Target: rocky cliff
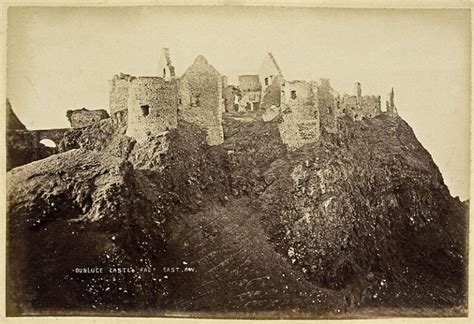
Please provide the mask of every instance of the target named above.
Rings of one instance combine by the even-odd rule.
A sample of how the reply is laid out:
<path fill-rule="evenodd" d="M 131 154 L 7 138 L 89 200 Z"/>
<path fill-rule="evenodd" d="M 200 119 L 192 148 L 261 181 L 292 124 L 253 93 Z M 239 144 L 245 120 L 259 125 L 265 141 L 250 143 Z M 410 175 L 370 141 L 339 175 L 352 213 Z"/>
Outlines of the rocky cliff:
<path fill-rule="evenodd" d="M 194 125 L 184 123 L 169 133 L 139 144 L 124 135 L 125 127 L 108 120 L 68 133 L 60 146 L 63 153 L 14 169 L 8 173 L 8 293 L 10 314 L 56 314 L 73 309 L 78 314 L 114 313 L 143 314 L 191 313 L 196 316 L 287 317 L 352 316 L 365 309 L 378 309 L 380 314 L 389 309 L 417 309 L 426 316 L 433 309 L 449 309 L 461 315 L 466 307 L 466 266 L 467 206 L 451 197 L 439 171 L 428 153 L 417 140 L 411 128 L 400 118 L 382 115 L 356 123 L 344 118 L 339 121 L 339 135 L 323 133 L 319 142 L 291 151 L 280 141 L 277 122 L 224 119 L 224 144 L 210 147 L 205 142 L 206 134 Z M 102 268 L 107 274 L 73 273 L 78 268 Z M 109 273 L 118 267 L 135 269 L 134 273 Z"/>

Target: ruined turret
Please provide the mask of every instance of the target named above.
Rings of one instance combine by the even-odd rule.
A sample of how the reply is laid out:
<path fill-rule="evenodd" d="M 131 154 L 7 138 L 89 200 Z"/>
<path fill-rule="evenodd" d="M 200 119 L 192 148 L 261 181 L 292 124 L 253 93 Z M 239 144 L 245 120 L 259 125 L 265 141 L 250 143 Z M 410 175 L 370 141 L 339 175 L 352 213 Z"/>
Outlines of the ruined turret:
<path fill-rule="evenodd" d="M 394 90 L 392 86 L 391 92 L 387 95 L 386 106 L 387 113 L 392 116 L 398 116 L 398 113 L 394 103 Z"/>
<path fill-rule="evenodd" d="M 357 100 L 357 104 L 359 104 L 360 105 L 362 100 L 362 96 L 361 83 L 359 82 L 355 82 L 354 87 L 354 95 L 356 96 Z"/>
<path fill-rule="evenodd" d="M 199 55 L 191 66 L 187 69 L 179 80 L 178 97 L 179 106 L 178 121 L 184 121 L 195 124 L 207 132 L 207 140 L 208 144 L 213 145 L 221 144 L 224 138 L 222 124 L 222 113 L 223 109 L 222 96 L 222 88 L 223 84 L 222 75 L 210 64 L 204 56 Z"/>
<path fill-rule="evenodd" d="M 162 48 L 158 67 L 158 75 L 162 77 L 165 81 L 169 81 L 174 78 L 175 78 L 175 69 L 171 62 L 170 56 L 168 48 Z"/>

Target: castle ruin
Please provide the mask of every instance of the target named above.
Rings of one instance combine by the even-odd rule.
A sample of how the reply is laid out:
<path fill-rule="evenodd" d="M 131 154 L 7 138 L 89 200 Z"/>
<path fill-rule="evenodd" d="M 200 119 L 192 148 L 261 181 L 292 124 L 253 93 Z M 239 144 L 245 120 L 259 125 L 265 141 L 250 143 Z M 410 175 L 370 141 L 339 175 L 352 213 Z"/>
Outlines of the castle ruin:
<path fill-rule="evenodd" d="M 185 72 L 181 78 L 175 77 L 175 70 L 170 58 L 169 50 L 164 48 L 159 63 L 160 76 L 135 77 L 128 74 L 115 75 L 110 82 L 109 99 L 111 116 L 117 122 L 122 122 L 127 115 L 127 129 L 126 134 L 141 143 L 149 136 L 165 135 L 167 131 L 177 128 L 180 121 L 184 121 L 194 123 L 206 131 L 208 144 L 215 145 L 223 142 L 222 114 L 224 110 L 222 88 L 224 77 L 202 56 L 198 56 L 193 63 Z"/>
<path fill-rule="evenodd" d="M 355 81 L 353 94 L 340 94 L 331 87 L 329 79 L 321 79 L 317 81 L 286 80 L 273 55 L 268 52 L 257 74 L 239 75 L 238 85 L 229 85 L 227 77 L 221 74 L 200 54 L 181 76 L 177 77 L 168 48 L 163 48 L 159 57 L 157 76 L 134 76 L 122 73 L 115 75 L 109 82 L 109 113 L 104 109 L 90 110 L 84 108 L 66 111 L 66 115 L 72 128 L 35 130 L 27 130 L 14 114 L 7 100 L 7 114 L 12 115 L 7 124 L 7 141 L 11 147 L 18 144 L 35 151 L 44 149 L 43 140 L 51 140 L 56 147 L 69 129 L 87 127 L 109 117 L 114 125 L 126 127 L 126 135 L 133 138 L 139 143 L 146 141 L 149 137 L 161 137 L 185 122 L 194 124 L 202 129 L 206 134 L 206 142 L 210 145 L 218 145 L 224 142 L 223 116 L 249 121 L 259 120 L 268 123 L 274 123 L 278 128 L 281 139 L 290 149 L 296 149 L 308 143 L 317 142 L 323 133 L 338 133 L 339 119 L 348 118 L 355 122 L 385 114 L 392 117 L 398 116 L 394 101 L 394 88 L 388 93 L 384 111 L 382 111 L 380 96 L 362 95 L 362 85 Z M 53 154 L 58 150 L 54 147 L 46 153 Z"/>
<path fill-rule="evenodd" d="M 286 80 L 273 55 L 268 52 L 257 74 L 238 76 L 239 85 L 228 85 L 226 76 L 222 75 L 200 54 L 180 78 L 176 77 L 168 48 L 163 48 L 159 59 L 158 70 L 160 76 L 136 77 L 123 73 L 114 76 L 110 83 L 110 113 L 115 122 L 122 122 L 127 115 L 127 135 L 141 142 L 150 136 L 162 135 L 178 126 L 181 121 L 192 122 L 206 131 L 208 145 L 218 145 L 224 141 L 222 122 L 223 114 L 244 114 L 249 113 L 263 121 L 277 123 L 282 141 L 292 148 L 297 148 L 307 143 L 318 141 L 322 132 L 338 133 L 338 118 L 347 117 L 357 122 L 365 118 L 372 118 L 382 113 L 380 96 L 362 95 L 362 88 L 359 82 L 354 83 L 354 94 L 340 94 L 331 87 L 329 79 L 321 79 L 317 81 Z M 398 116 L 394 103 L 394 93 L 392 89 L 386 102 L 386 113 L 392 116 Z"/>

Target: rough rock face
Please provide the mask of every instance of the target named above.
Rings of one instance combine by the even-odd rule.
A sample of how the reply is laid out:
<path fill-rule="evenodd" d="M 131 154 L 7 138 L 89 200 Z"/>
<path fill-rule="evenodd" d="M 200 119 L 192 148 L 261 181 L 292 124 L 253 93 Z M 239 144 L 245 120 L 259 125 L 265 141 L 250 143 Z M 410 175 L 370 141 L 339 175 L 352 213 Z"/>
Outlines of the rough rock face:
<path fill-rule="evenodd" d="M 307 279 L 327 288 L 347 290 L 349 305 L 400 305 L 413 307 L 461 304 L 465 300 L 466 286 L 466 257 L 465 253 L 467 210 L 458 200 L 451 197 L 439 171 L 428 153 L 416 139 L 410 127 L 401 119 L 382 115 L 356 124 L 345 119 L 346 133 L 341 135 L 326 135 L 319 144 L 311 145 L 272 164 L 265 175 L 268 186 L 260 199 L 274 242 L 295 266 L 300 268 Z"/>
<path fill-rule="evenodd" d="M 157 199 L 152 193 L 152 185 L 146 178 L 134 173 L 130 163 L 100 153 L 83 150 L 72 150 L 12 170 L 8 175 L 8 267 L 10 275 L 7 288 L 9 297 L 8 312 L 33 314 L 49 310 L 63 311 L 67 309 L 90 312 L 96 309 L 104 311 L 143 308 L 155 305 L 165 292 L 156 272 L 145 272 L 139 270 L 157 267 L 157 263 L 164 247 L 162 223 L 164 219 L 158 207 Z M 126 268 L 120 273 L 108 273 L 111 268 Z M 104 273 L 98 276 L 90 273 L 99 267 Z"/>
<path fill-rule="evenodd" d="M 290 152 L 280 138 L 277 123 L 230 117 L 224 118 L 224 144 L 208 146 L 205 132 L 195 125 L 182 122 L 179 127 L 162 136 L 148 138 L 144 143 L 138 143 L 125 136 L 125 125 L 118 125 L 109 119 L 85 128 L 68 132 L 60 146 L 63 153 L 13 170 L 8 175 L 8 254 L 10 314 L 56 314 L 67 309 L 85 313 L 128 311 L 152 315 L 191 312 L 199 316 L 280 317 L 304 317 L 333 316 L 345 311 L 347 316 L 374 307 L 380 316 L 387 309 L 421 308 L 437 308 L 456 308 L 459 315 L 466 306 L 466 205 L 451 197 L 435 164 L 403 120 L 384 115 L 354 123 L 349 118 L 339 119 L 340 134 L 322 133 L 320 141 Z M 150 268 L 151 272 L 115 275 L 74 274 L 71 270 L 79 264 L 83 266 Z"/>
<path fill-rule="evenodd" d="M 21 122 L 12 109 L 10 101 L 7 98 L 6 105 L 6 129 L 11 130 L 26 130 L 26 129 L 25 125 Z"/>

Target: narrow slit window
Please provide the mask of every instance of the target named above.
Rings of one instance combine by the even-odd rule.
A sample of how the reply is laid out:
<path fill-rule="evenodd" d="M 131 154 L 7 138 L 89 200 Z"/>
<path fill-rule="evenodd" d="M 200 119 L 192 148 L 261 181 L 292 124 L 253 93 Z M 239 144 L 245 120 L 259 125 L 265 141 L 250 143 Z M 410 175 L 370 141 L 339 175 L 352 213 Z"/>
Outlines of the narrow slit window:
<path fill-rule="evenodd" d="M 297 98 L 296 91 L 294 90 L 292 91 L 291 92 L 291 99 L 296 99 Z"/>

